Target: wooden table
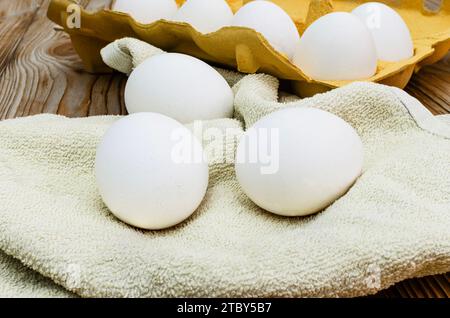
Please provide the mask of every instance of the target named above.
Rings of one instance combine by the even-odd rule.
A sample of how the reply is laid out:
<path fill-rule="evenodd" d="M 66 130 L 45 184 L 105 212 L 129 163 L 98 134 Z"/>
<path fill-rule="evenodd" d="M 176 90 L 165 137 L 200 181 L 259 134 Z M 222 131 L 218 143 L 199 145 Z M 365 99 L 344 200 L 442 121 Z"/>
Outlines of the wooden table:
<path fill-rule="evenodd" d="M 0 0 L 0 119 L 4 119 L 44 113 L 54 113 L 74 117 L 79 117 L 110 114 L 125 114 L 123 94 L 126 77 L 120 74 L 100 75 L 89 74 L 84 71 L 80 60 L 71 45 L 70 38 L 63 32 L 55 31 L 55 25 L 45 18 L 48 0 Z M 413 77 L 405 91 L 417 98 L 435 114 L 450 114 L 450 55 L 444 60 L 432 66 L 426 67 Z M 379 293 L 376 297 L 450 297 L 450 274 L 405 281 Z M 92 8 L 107 4 L 111 0 L 102 0 L 92 1 L 87 0 L 79 2 Z"/>

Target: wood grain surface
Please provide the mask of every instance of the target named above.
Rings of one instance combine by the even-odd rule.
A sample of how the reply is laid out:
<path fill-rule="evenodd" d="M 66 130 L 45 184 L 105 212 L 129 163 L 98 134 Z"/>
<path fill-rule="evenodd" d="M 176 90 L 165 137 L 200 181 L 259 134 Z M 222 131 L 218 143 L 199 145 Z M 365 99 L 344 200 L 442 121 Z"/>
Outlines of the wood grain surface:
<path fill-rule="evenodd" d="M 107 75 L 97 75 L 84 72 L 82 64 L 72 47 L 69 37 L 63 32 L 57 30 L 55 25 L 46 18 L 47 0 L 0 0 L 0 120 L 43 113 L 52 113 L 75 117 L 79 117 L 110 114 L 125 114 L 123 94 L 126 77 L 118 73 Z M 405 90 L 417 98 L 435 114 L 450 114 L 450 58 L 448 54 L 445 59 L 431 66 L 427 66 L 415 75 Z M 450 274 L 444 274 L 424 278 L 407 280 L 379 293 L 374 297 L 402 297 L 409 298 L 450 297 Z M 93 9 L 109 4 L 111 0 L 83 0 L 81 4 Z"/>

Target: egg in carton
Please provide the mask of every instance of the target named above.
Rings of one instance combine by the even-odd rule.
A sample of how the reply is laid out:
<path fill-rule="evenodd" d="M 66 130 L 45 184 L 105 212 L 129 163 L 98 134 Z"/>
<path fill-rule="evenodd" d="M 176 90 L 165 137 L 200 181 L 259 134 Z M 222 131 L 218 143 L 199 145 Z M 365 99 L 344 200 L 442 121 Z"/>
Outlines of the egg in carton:
<path fill-rule="evenodd" d="M 166 51 L 182 53 L 194 56 L 216 65 L 237 70 L 244 73 L 265 73 L 273 75 L 280 79 L 291 81 L 294 91 L 300 96 L 309 96 L 348 84 L 349 80 L 332 81 L 328 80 L 315 80 L 307 75 L 284 54 L 278 51 L 259 33 L 249 28 L 233 26 L 226 26 L 212 33 L 202 34 L 187 23 L 164 20 L 159 20 L 150 24 L 143 24 L 133 19 L 130 15 L 105 8 L 89 11 L 83 8 L 79 9 L 80 21 L 79 25 L 70 23 L 73 13 L 73 6 L 76 2 L 68 0 L 52 0 L 48 10 L 48 17 L 63 28 L 70 36 L 74 47 L 89 72 L 108 72 L 112 71 L 103 63 L 99 51 L 110 42 L 125 37 L 138 38 Z M 376 73 L 365 81 L 375 82 L 405 88 L 413 73 L 425 65 L 433 63 L 445 56 L 450 48 L 450 1 L 443 1 L 438 11 L 427 8 L 422 0 L 401 1 L 397 0 L 381 1 L 396 10 L 405 21 L 410 31 L 414 46 L 414 53 L 412 57 L 395 62 L 378 61 Z M 357 0 L 272 0 L 290 15 L 301 35 L 311 23 L 326 14 L 337 11 L 349 12 L 358 6 L 369 1 Z M 234 13 L 250 0 L 226 0 Z M 185 0 L 176 0 L 178 5 L 182 5 Z"/>

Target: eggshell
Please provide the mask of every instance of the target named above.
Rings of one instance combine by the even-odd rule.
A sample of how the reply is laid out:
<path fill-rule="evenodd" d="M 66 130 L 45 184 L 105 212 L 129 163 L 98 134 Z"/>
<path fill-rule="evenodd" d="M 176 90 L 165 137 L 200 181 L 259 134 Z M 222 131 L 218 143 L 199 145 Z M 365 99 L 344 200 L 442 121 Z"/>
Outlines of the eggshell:
<path fill-rule="evenodd" d="M 375 74 L 377 66 L 377 56 L 374 41 L 369 30 L 361 20 L 350 13 L 342 12 L 334 12 L 321 17 L 311 24 L 305 31 L 300 40 L 294 56 L 293 61 L 300 69 L 315 80 L 357 80 L 369 78 Z"/>
<path fill-rule="evenodd" d="M 224 0 L 187 0 L 181 7 L 171 19 L 171 20 L 189 23 L 191 25 L 197 30 L 202 33 L 208 33 L 216 31 L 225 26 L 230 26 L 233 18 L 233 13 L 227 2 Z"/>
<path fill-rule="evenodd" d="M 409 29 L 400 15 L 394 10 L 385 4 L 376 2 L 370 2 L 359 6 L 352 11 L 352 13 L 362 20 L 369 29 L 373 37 L 377 51 L 378 59 L 386 61 L 394 62 L 409 58 L 413 56 L 413 43 Z"/>
<path fill-rule="evenodd" d="M 267 1 L 252 1 L 239 9 L 236 13 L 233 19 L 232 25 L 251 28 L 261 33 L 272 46 L 278 51 L 285 54 L 290 60 L 294 53 L 295 47 L 299 40 L 299 33 L 293 21 L 285 11 L 274 3 Z"/>
<path fill-rule="evenodd" d="M 175 0 L 115 0 L 112 10 L 130 14 L 136 21 L 145 24 L 149 24 L 158 20 L 163 19 L 168 19 L 176 13 L 177 9 L 177 5 Z"/>
<path fill-rule="evenodd" d="M 242 189 L 253 202 L 262 208 L 273 213 L 285 216 L 299 216 L 308 215 L 322 210 L 344 194 L 350 188 L 362 171 L 363 153 L 361 140 L 356 132 L 350 125 L 340 118 L 330 113 L 321 110 L 310 108 L 288 108 L 267 115 L 254 124 L 241 139 L 238 146 L 235 166 L 237 178 Z"/>
<path fill-rule="evenodd" d="M 107 131 L 98 147 L 95 162 L 95 175 L 99 191 L 103 200 L 113 214 L 121 220 L 129 224 L 140 228 L 153 230 L 166 228 L 177 224 L 189 217 L 197 208 L 205 195 L 208 183 L 208 166 L 203 160 L 203 151 L 200 143 L 187 128 L 176 121 L 160 114 L 152 113 L 140 113 L 128 116 L 115 122 Z"/>
<path fill-rule="evenodd" d="M 173 118 L 182 123 L 187 123 L 197 120 L 205 120 L 232 117 L 234 96 L 230 87 L 223 77 L 214 69 L 203 61 L 187 55 L 175 53 L 166 53 L 151 57 L 139 65 L 131 74 L 127 82 L 125 90 L 125 104 L 129 113 L 144 112 L 157 112 Z"/>

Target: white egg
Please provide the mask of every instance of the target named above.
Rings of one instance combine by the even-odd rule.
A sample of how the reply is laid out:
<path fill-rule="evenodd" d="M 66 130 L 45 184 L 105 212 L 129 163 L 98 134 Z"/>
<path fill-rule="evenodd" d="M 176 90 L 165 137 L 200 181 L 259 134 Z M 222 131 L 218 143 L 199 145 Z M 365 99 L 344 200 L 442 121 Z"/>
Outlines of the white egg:
<path fill-rule="evenodd" d="M 393 62 L 409 58 L 413 56 L 413 44 L 410 32 L 406 24 L 400 15 L 394 10 L 388 6 L 382 3 L 370 2 L 359 6 L 351 12 L 361 19 L 366 25 L 369 28 L 374 40 L 378 56 L 378 59 Z"/>
<path fill-rule="evenodd" d="M 214 69 L 203 61 L 187 55 L 174 53 L 166 53 L 150 57 L 139 65 L 131 74 L 125 87 L 125 104 L 129 113 L 144 112 L 157 112 L 173 118 L 183 123 L 187 123 L 197 120 L 205 120 L 232 117 L 234 96 L 230 87 L 223 77 Z"/>
<path fill-rule="evenodd" d="M 197 30 L 202 33 L 208 33 L 216 31 L 225 26 L 230 26 L 233 18 L 233 13 L 227 2 L 224 0 L 187 0 L 170 20 L 176 21 L 186 22 L 193 26 Z"/>
<path fill-rule="evenodd" d="M 203 160 L 203 150 L 200 143 L 187 128 L 174 120 L 160 114 L 150 113 L 141 113 L 128 116 L 115 122 L 107 131 L 98 147 L 95 162 L 95 175 L 99 191 L 106 205 L 117 218 L 131 225 L 145 229 L 162 229 L 178 224 L 190 216 L 197 208 L 205 195 L 208 183 L 208 166 Z"/>
<path fill-rule="evenodd" d="M 262 208 L 276 214 L 286 216 L 300 216 L 307 215 L 320 211 L 332 203 L 346 192 L 361 173 L 363 158 L 362 143 L 357 133 L 350 125 L 340 118 L 330 113 L 312 108 L 289 108 L 269 114 L 261 119 L 245 133 L 238 145 L 235 166 L 237 178 L 242 189 L 253 202 Z"/>
<path fill-rule="evenodd" d="M 158 20 L 163 19 L 168 19 L 176 13 L 178 7 L 175 0 L 116 0 L 114 4 L 112 10 L 120 12 L 127 13 L 133 17 L 137 21 L 145 24 L 149 24 Z"/>
<path fill-rule="evenodd" d="M 375 45 L 373 39 L 369 30 L 361 20 L 352 14 L 343 12 L 336 12 L 322 16 L 311 24 L 305 31 L 301 38 L 294 57 L 293 61 L 301 70 L 314 79 L 319 80 L 357 80 L 369 78 L 375 74 L 377 66 L 377 57 Z"/>
<path fill-rule="evenodd" d="M 294 53 L 295 47 L 299 40 L 299 33 L 293 21 L 285 11 L 274 3 L 267 1 L 252 1 L 239 9 L 236 13 L 233 19 L 232 25 L 251 28 L 262 34 L 271 45 L 278 51 L 287 55 L 290 60 Z"/>

